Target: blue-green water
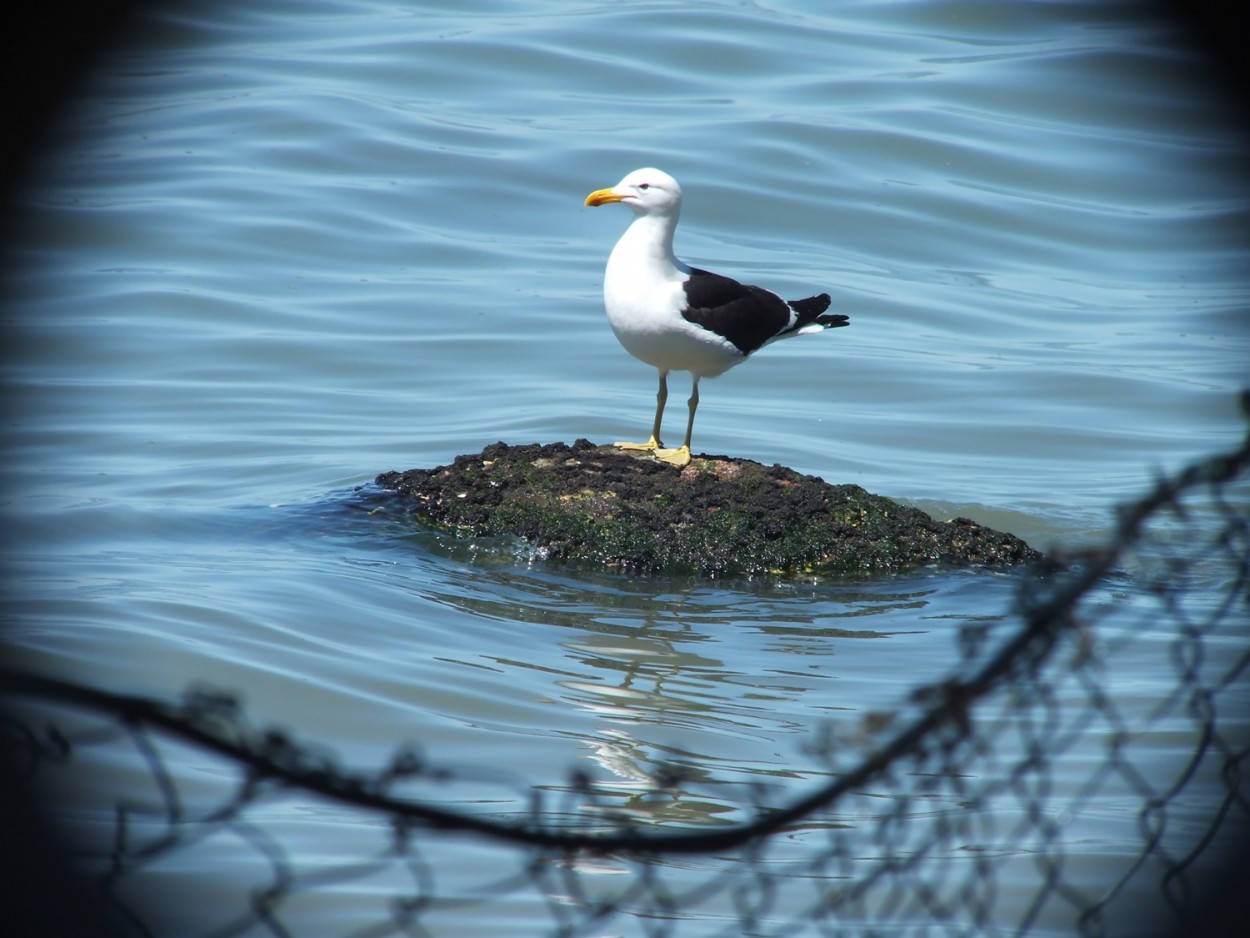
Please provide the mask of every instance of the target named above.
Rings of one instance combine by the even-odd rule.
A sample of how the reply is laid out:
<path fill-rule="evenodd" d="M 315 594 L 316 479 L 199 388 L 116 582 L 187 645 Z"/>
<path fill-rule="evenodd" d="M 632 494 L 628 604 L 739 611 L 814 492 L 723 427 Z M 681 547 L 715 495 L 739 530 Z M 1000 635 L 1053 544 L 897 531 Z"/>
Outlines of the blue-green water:
<path fill-rule="evenodd" d="M 1039 545 L 1092 542 L 1109 530 L 1112 504 L 1142 492 L 1157 473 L 1232 444 L 1242 432 L 1234 400 L 1249 358 L 1245 144 L 1173 30 L 1130 3 L 591 3 L 171 3 L 147 16 L 86 84 L 20 204 L 7 275 L 6 634 L 24 664 L 129 692 L 170 695 L 199 680 L 239 692 L 257 721 L 279 723 L 367 764 L 411 737 L 449 763 L 505 765 L 528 785 L 557 785 L 579 766 L 628 791 L 675 750 L 720 781 L 803 777 L 802 745 L 832 707 L 887 711 L 955 659 L 951 634 L 961 621 L 1004 613 L 1015 585 L 1008 574 L 922 572 L 875 583 L 646 581 L 557 570 L 524 553 L 408 532 L 350 510 L 351 491 L 384 470 L 436 465 L 489 444 L 645 436 L 653 408 L 654 372 L 619 349 L 601 311 L 601 268 L 629 213 L 582 207 L 584 195 L 645 164 L 673 173 L 687 192 L 676 248 L 683 259 L 794 295 L 827 290 L 852 327 L 774 347 L 704 386 L 694 449 L 772 462 L 1012 531 Z M 300 835 L 330 856 L 342 828 L 329 816 Z M 500 934 L 488 918 L 455 934 Z"/>

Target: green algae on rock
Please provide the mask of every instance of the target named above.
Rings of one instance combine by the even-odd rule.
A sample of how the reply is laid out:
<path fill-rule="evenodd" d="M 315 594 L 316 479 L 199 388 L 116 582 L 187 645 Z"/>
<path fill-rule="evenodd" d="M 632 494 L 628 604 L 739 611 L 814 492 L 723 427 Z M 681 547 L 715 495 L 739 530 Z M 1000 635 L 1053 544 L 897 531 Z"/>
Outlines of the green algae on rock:
<path fill-rule="evenodd" d="M 458 456 L 450 466 L 384 473 L 375 480 L 421 521 L 437 528 L 470 536 L 517 536 L 525 539 L 554 561 L 593 564 L 640 573 L 689 572 L 715 576 L 812 573 L 851 575 L 898 571 L 928 564 L 952 566 L 1015 564 L 1040 559 L 1040 554 L 1015 536 L 995 531 L 964 518 L 940 522 L 921 511 L 869 493 L 857 485 L 834 485 L 783 467 L 721 457 L 697 457 L 682 470 L 649 458 L 580 440 L 572 444 L 521 445 L 493 444 L 479 454 Z"/>

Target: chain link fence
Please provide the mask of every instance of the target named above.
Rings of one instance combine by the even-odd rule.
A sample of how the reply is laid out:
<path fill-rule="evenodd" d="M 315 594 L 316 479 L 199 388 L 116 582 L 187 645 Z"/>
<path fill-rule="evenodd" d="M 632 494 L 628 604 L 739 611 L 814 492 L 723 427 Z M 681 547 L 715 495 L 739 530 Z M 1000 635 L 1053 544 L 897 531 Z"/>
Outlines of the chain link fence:
<path fill-rule="evenodd" d="M 1102 547 L 1051 555 L 1021 581 L 1017 606 L 1008 621 L 966 625 L 959 634 L 961 664 L 939 683 L 914 689 L 901 709 L 823 728 L 810 744 L 825 769 L 819 786 L 783 804 L 758 791 L 740 823 L 697 829 L 636 825 L 584 777 L 528 794 L 530 810 L 503 816 L 453 803 L 448 794 L 516 784 L 493 770 L 451 770 L 409 748 L 367 771 L 348 769 L 324 746 L 253 725 L 230 696 L 197 689 L 176 702 L 121 696 L 28 673 L 5 671 L 5 738 L 18 778 L 67 819 L 60 827 L 86 880 L 85 894 L 120 935 L 554 935 L 558 936 L 1081 935 L 1217 934 L 1212 894 L 1250 832 L 1250 615 L 1250 498 L 1238 477 L 1250 460 L 1250 443 L 1159 481 L 1148 497 L 1121 509 L 1115 535 Z M 287 835 L 288 821 L 303 811 L 339 819 L 354 848 L 337 838 L 332 856 Z M 701 780 L 674 775 L 639 797 L 655 801 L 697 798 Z M 1153 679 L 1145 693 L 1123 678 L 1125 662 Z"/>

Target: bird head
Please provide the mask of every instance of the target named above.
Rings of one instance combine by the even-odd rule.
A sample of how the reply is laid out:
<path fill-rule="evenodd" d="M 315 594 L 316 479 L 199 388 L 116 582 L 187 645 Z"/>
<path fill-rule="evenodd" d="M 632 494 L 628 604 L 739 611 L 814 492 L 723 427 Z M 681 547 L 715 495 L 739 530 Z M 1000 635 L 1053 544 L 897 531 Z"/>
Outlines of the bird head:
<path fill-rule="evenodd" d="M 632 171 L 613 187 L 596 190 L 586 197 L 585 206 L 596 206 L 618 202 L 625 204 L 639 214 L 654 215 L 676 215 L 680 208 L 681 188 L 675 179 L 662 171 L 651 167 Z"/>

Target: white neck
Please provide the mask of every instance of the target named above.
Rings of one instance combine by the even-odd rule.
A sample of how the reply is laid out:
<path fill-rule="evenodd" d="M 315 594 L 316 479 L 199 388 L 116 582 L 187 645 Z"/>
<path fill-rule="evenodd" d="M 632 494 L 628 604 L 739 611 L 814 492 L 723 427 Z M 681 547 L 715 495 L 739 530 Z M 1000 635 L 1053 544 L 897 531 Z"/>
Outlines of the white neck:
<path fill-rule="evenodd" d="M 669 280 L 678 278 L 689 272 L 689 268 L 673 255 L 673 238 L 677 220 L 676 216 L 638 215 L 616 244 L 609 258 L 607 275 L 610 279 L 618 269 L 622 276 Z"/>

